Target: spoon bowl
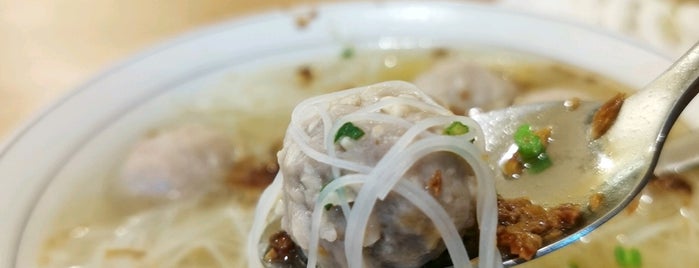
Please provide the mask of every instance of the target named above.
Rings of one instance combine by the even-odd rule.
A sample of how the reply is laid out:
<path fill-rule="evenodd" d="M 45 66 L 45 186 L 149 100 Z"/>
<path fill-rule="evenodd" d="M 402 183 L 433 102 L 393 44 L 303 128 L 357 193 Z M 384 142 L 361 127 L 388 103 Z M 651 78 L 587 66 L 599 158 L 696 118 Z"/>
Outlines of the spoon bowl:
<path fill-rule="evenodd" d="M 497 161 L 498 168 L 517 151 L 512 135 L 519 126 L 527 124 L 535 128 L 551 128 L 551 142 L 545 150 L 554 164 L 539 174 L 529 174 L 525 171 L 521 176 L 515 179 L 504 176 L 501 172 L 496 172 L 496 184 L 499 194 L 506 198 L 525 197 L 545 206 L 566 203 L 580 204 L 583 212 L 583 222 L 577 231 L 539 249 L 534 258 L 539 257 L 572 243 L 595 229 L 621 211 L 640 191 L 651 177 L 664 142 L 668 133 L 684 108 L 699 93 L 699 45 L 695 45 L 666 71 L 643 89 L 625 99 L 616 119 L 606 133 L 597 138 L 591 136 L 592 118 L 603 104 L 594 102 L 555 102 L 518 106 L 485 113 L 474 113 L 470 115 L 481 125 L 486 138 L 486 147 L 491 161 Z M 588 208 L 587 204 L 590 196 L 600 194 L 603 200 L 598 207 Z M 503 262 L 507 266 L 523 263 L 525 259 L 511 259 Z"/>

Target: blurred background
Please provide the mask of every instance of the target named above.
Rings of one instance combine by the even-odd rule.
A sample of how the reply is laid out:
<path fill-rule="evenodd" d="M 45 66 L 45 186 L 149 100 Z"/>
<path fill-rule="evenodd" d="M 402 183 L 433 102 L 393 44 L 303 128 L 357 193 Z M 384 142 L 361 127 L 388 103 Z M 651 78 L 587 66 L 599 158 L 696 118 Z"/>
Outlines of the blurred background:
<path fill-rule="evenodd" d="M 244 0 L 0 0 L 0 82 L 0 141 L 4 139 L 25 121 L 65 93 L 84 82 L 101 71 L 139 51 L 193 29 L 225 20 L 273 9 L 287 9 L 296 4 L 313 5 L 324 1 L 264 0 L 249 1 Z M 470 0 L 482 4 L 493 5 L 551 16 L 555 16 L 617 31 L 647 43 L 668 56 L 676 56 L 699 39 L 699 0 Z"/>

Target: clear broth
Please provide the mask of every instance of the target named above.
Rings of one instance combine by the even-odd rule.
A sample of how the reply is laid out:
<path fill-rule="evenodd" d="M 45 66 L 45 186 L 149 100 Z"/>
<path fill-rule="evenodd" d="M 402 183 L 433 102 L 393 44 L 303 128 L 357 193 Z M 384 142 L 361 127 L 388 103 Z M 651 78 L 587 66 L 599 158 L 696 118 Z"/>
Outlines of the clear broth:
<path fill-rule="evenodd" d="M 203 122 L 230 136 L 240 153 L 240 159 L 256 159 L 252 166 L 273 162 L 288 121 L 289 115 L 295 104 L 307 97 L 332 91 L 390 80 L 413 80 L 415 76 L 439 61 L 451 58 L 458 58 L 482 64 L 516 85 L 522 94 L 550 89 L 563 88 L 579 91 L 582 97 L 604 100 L 619 92 L 631 92 L 629 88 L 600 75 L 537 56 L 494 50 L 448 49 L 411 49 L 407 50 L 355 50 L 349 58 L 340 51 L 335 59 L 315 60 L 243 73 L 231 73 L 218 84 L 197 92 L 186 92 L 173 99 L 171 104 L 180 108 L 173 120 L 143 131 L 144 137 L 150 131 L 188 122 Z M 108 186 L 96 187 L 97 193 L 92 195 L 72 195 L 66 198 L 64 207 L 59 211 L 40 254 L 38 267 L 79 267 L 85 265 L 125 265 L 141 267 L 165 266 L 178 267 L 242 267 L 246 265 L 244 243 L 247 232 L 250 228 L 255 202 L 262 188 L 228 184 L 221 192 L 189 200 L 182 200 L 158 206 L 137 205 L 126 208 L 108 193 Z M 581 267 L 594 260 L 583 256 L 601 256 L 591 267 L 606 266 L 610 250 L 604 249 L 607 244 L 615 244 L 615 232 L 603 230 L 614 228 L 614 222 L 589 237 L 594 243 L 582 243 L 528 264 L 532 267 L 565 267 L 573 261 Z M 115 160 L 104 179 L 113 180 L 124 156 L 104 156 Z M 208 231 L 180 233 L 163 230 L 168 228 L 180 230 L 203 229 Z M 230 87 L 242 88 L 246 94 L 234 96 L 230 94 Z M 96 261 L 100 256 L 126 261 L 107 263 Z M 162 217 L 168 217 L 168 226 L 158 225 Z M 186 252 L 181 252 L 186 244 L 195 244 Z M 90 184 L 90 177 L 78 179 L 85 184 Z M 189 219 L 208 219 L 198 224 Z M 109 241 L 113 249 L 107 250 L 104 244 Z M 636 232 L 644 232 L 640 226 Z"/>

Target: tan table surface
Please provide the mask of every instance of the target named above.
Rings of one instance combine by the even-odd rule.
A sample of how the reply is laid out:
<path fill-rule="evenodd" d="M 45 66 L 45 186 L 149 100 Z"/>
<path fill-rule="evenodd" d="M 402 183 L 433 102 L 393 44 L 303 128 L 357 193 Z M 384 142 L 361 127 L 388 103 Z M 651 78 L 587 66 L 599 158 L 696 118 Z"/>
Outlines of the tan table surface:
<path fill-rule="evenodd" d="M 109 66 L 143 49 L 192 29 L 235 17 L 274 8 L 283 8 L 302 1 L 286 0 L 59 0 L 0 0 L 0 139 L 5 139 L 25 121 L 63 94 Z"/>

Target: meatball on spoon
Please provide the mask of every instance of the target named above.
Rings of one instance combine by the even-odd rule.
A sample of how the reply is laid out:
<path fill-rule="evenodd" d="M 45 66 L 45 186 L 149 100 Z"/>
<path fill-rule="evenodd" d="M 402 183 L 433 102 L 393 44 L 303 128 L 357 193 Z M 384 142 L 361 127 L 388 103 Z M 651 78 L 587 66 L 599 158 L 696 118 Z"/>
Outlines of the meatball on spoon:
<path fill-rule="evenodd" d="M 671 67 L 642 90 L 627 97 L 619 95 L 604 104 L 574 100 L 517 106 L 485 113 L 472 113 L 471 117 L 481 125 L 485 138 L 486 148 L 493 163 L 497 161 L 502 170 L 496 176 L 496 188 L 503 197 L 526 196 L 536 203 L 553 205 L 568 202 L 586 205 L 583 223 L 577 231 L 539 249 L 535 257 L 544 255 L 571 243 L 592 231 L 621 211 L 645 185 L 651 176 L 668 133 L 682 111 L 699 91 L 699 45 L 695 45 Z M 521 258 L 505 261 L 505 266 L 525 262 Z"/>

